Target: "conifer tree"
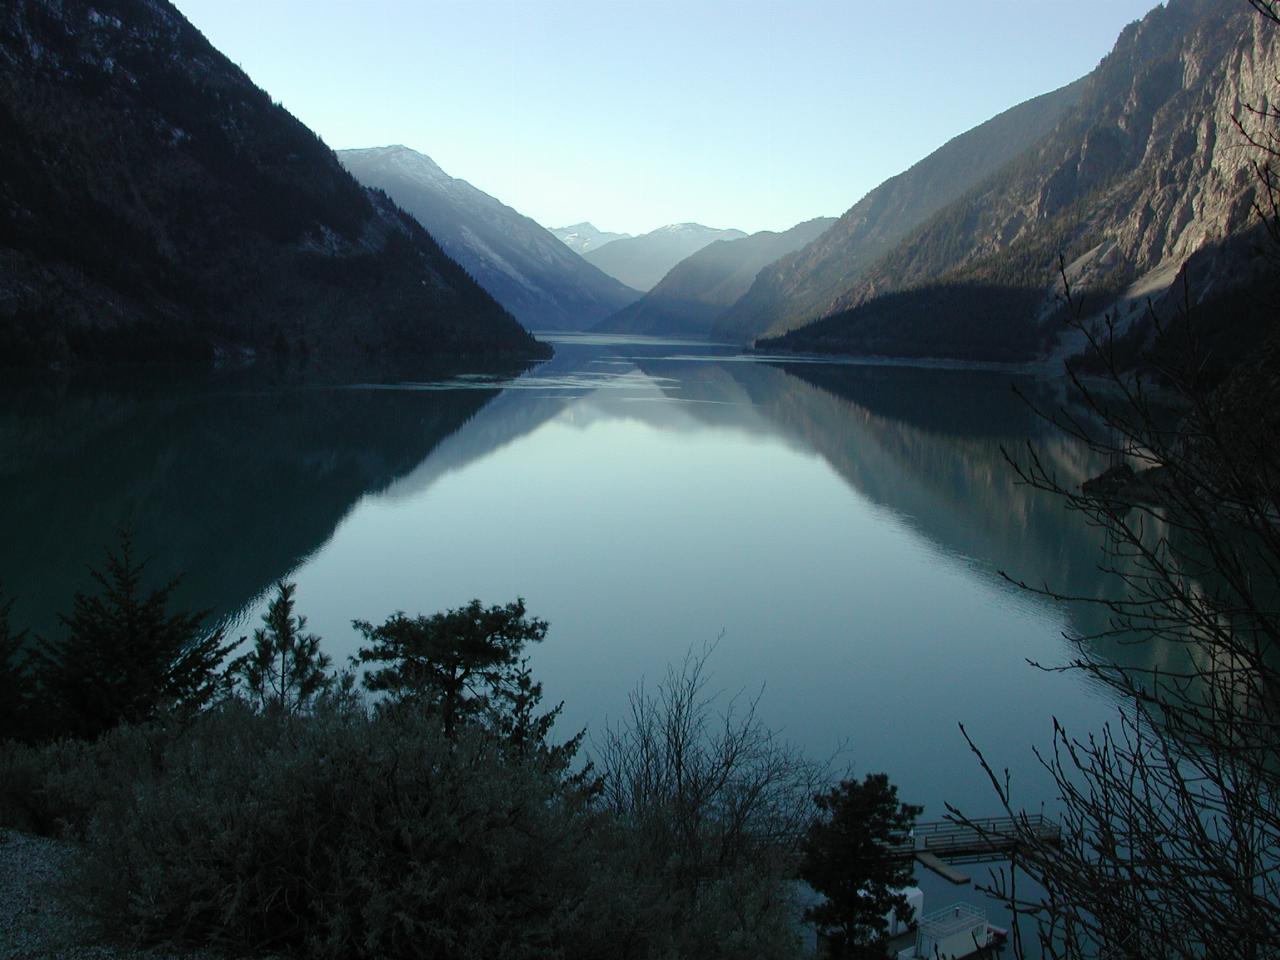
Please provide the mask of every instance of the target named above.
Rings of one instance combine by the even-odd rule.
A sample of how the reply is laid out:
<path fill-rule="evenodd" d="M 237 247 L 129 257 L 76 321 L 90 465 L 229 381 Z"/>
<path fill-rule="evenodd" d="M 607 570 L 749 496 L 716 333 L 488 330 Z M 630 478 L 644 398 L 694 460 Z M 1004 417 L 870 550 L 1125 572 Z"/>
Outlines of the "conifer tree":
<path fill-rule="evenodd" d="M 24 737 L 27 731 L 27 712 L 29 693 L 29 678 L 21 651 L 26 631 L 14 633 L 10 623 L 10 616 L 13 600 L 0 600 L 0 740 Z"/>
<path fill-rule="evenodd" d="M 305 633 L 306 617 L 293 614 L 296 584 L 280 581 L 277 586 L 276 596 L 263 616 L 264 627 L 255 629 L 253 650 L 234 660 L 229 671 L 244 685 L 250 699 L 263 711 L 292 716 L 309 708 L 317 698 L 333 688 L 336 679 L 329 671 L 331 658 L 319 650 L 320 636 Z"/>
<path fill-rule="evenodd" d="M 909 919 L 906 897 L 899 890 L 913 882 L 913 862 L 889 856 L 889 848 L 909 841 L 911 828 L 922 807 L 898 802 L 897 789 L 884 774 L 870 774 L 861 782 L 848 779 L 814 799 L 821 813 L 811 826 L 803 844 L 800 877 L 824 897 L 824 901 L 804 913 L 827 938 L 833 958 L 884 958 L 888 916 L 892 911 L 902 920 Z"/>
<path fill-rule="evenodd" d="M 141 722 L 151 719 L 164 707 L 188 713 L 197 711 L 212 701 L 223 687 L 224 676 L 218 669 L 234 644 L 224 644 L 221 630 L 207 632 L 201 627 L 209 611 L 169 613 L 168 609 L 178 578 L 147 593 L 142 578 L 148 561 L 135 561 L 130 533 L 122 532 L 117 550 L 106 550 L 104 569 L 89 570 L 100 591 L 95 594 L 76 593 L 71 612 L 58 617 L 68 633 L 60 640 L 37 639 L 31 658 L 40 695 L 47 703 L 56 729 L 50 731 L 92 740 L 122 722 Z"/>
<path fill-rule="evenodd" d="M 526 644 L 543 641 L 549 624 L 537 618 L 527 618 L 522 597 L 512 603 L 484 608 L 478 599 L 463 607 L 427 616 L 408 617 L 399 611 L 377 627 L 363 620 L 352 623 L 370 645 L 361 648 L 353 659 L 358 663 L 379 665 L 364 675 L 366 689 L 387 694 L 391 702 L 415 701 L 438 713 L 447 736 L 452 736 L 463 723 L 484 719 L 505 730 L 514 740 L 542 742 L 559 708 L 540 718 L 533 713 L 541 697 L 541 685 L 534 682 L 520 655 Z"/>
<path fill-rule="evenodd" d="M 564 706 L 563 701 L 547 711 L 538 713 L 542 698 L 542 683 L 534 680 L 526 657 L 512 671 L 509 682 L 502 687 L 498 694 L 500 705 L 496 717 L 496 726 L 502 740 L 517 757 L 524 759 L 538 757 L 547 769 L 562 773 L 568 769 L 585 736 L 585 729 L 562 743 L 549 745 L 548 738 Z M 570 780 L 591 790 L 595 790 L 595 772 L 589 764 Z"/>

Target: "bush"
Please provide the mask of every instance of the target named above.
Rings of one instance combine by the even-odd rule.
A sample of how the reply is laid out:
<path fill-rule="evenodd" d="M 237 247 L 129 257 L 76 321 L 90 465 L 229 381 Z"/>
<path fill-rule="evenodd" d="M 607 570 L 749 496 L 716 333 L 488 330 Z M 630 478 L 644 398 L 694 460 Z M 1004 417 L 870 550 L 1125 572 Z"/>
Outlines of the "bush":
<path fill-rule="evenodd" d="M 79 885 L 98 918 L 111 933 L 140 941 L 172 940 L 298 952 L 317 957 L 485 956 L 534 957 L 556 955 L 588 871 L 578 865 L 585 811 L 575 795 L 535 768 L 504 760 L 492 739 L 472 731 L 448 741 L 436 720 L 410 710 L 381 715 L 337 710 L 323 703 L 304 721 L 283 722 L 232 700 L 166 741 L 158 764 L 131 764 L 131 775 L 106 786 L 86 827 L 88 854 Z M 119 750 L 137 759 L 139 743 L 127 741 L 132 730 L 102 743 L 97 753 Z"/>
<path fill-rule="evenodd" d="M 152 772 L 165 744 L 177 727 L 158 722 L 149 725 L 117 727 L 95 743 L 72 739 L 63 739 L 36 744 L 25 744 L 14 741 L 0 743 L 0 825 L 48 836 L 83 838 L 92 819 L 108 798 Z"/>
<path fill-rule="evenodd" d="M 65 777 L 66 770 L 81 771 L 86 769 L 90 747 L 78 741 L 62 741 L 38 747 L 11 740 L 0 743 L 0 826 L 51 836 L 84 826 L 96 800 L 82 791 L 66 794 L 56 787 L 74 782 Z M 85 789 L 91 789 L 90 783 L 85 783 Z"/>
<path fill-rule="evenodd" d="M 0 824 L 81 840 L 85 851 L 71 886 L 109 937 L 141 943 L 175 942 L 317 957 L 581 958 L 790 957 L 798 952 L 799 911 L 793 899 L 796 850 L 826 772 L 776 740 L 755 716 L 754 703 L 731 702 L 719 717 L 705 693 L 705 655 L 671 671 L 654 696 L 637 691 L 630 724 L 606 733 L 603 776 L 573 760 L 582 734 L 556 745 L 546 739 L 559 709 L 538 713 L 542 690 L 519 655 L 524 641 L 542 639 L 546 623 L 525 618 L 522 602 L 485 610 L 477 604 L 431 618 L 388 620 L 413 643 L 375 648 L 377 662 L 413 680 L 376 707 L 355 691 L 353 673 L 335 678 L 292 606 L 292 586 L 282 584 L 251 657 L 235 665 L 249 695 L 223 698 L 201 712 L 159 707 L 142 723 L 120 723 L 93 740 L 0 745 Z M 434 679 L 442 661 L 446 680 L 464 676 L 463 690 Z M 367 627 L 370 640 L 386 641 L 386 629 Z M 441 695 L 456 696 L 451 709 L 441 709 Z"/>
<path fill-rule="evenodd" d="M 655 849 L 652 819 L 644 828 L 593 801 L 592 794 L 533 754 L 513 753 L 498 733 L 469 725 L 447 738 L 438 717 L 421 710 L 370 711 L 338 697 L 322 699 L 311 713 L 292 717 L 259 713 L 241 699 L 228 700 L 187 724 L 120 726 L 95 742 L 62 741 L 37 747 L 12 744 L 0 749 L 0 823 L 84 840 L 85 857 L 71 884 L 108 936 L 138 943 L 178 942 L 319 957 L 580 958 L 787 957 L 796 955 L 799 911 L 793 902 L 788 857 L 774 847 L 715 865 L 696 879 L 685 876 L 667 849 Z"/>
<path fill-rule="evenodd" d="M 829 782 L 829 772 L 779 740 L 757 717 L 755 700 L 734 699 L 724 704 L 707 692 L 709 647 L 700 656 L 690 653 L 679 667 L 672 667 L 652 694 L 641 685 L 631 696 L 631 717 L 623 726 L 608 729 L 598 746 L 603 803 L 614 822 L 618 896 L 628 910 L 610 920 L 630 949 L 616 948 L 614 956 L 739 956 L 749 943 L 755 957 L 793 956 L 798 948 L 800 910 L 793 900 L 799 846 L 813 815 L 812 796 Z"/>

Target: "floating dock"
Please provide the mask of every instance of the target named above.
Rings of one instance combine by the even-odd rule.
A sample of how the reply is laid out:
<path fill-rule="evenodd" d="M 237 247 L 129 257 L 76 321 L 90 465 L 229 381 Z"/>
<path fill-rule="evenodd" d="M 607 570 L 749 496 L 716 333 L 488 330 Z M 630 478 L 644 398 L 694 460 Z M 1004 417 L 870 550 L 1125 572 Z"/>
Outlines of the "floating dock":
<path fill-rule="evenodd" d="M 965 885 L 970 883 L 970 877 L 940 859 L 929 851 L 915 851 L 914 857 L 917 862 L 928 869 L 957 885 Z"/>
<path fill-rule="evenodd" d="M 971 878 L 952 867 L 957 863 L 973 863 L 1010 858 L 1025 841 L 1028 830 L 1035 841 L 1056 846 L 1061 843 L 1061 827 L 1041 814 L 1016 817 L 988 818 L 961 823 L 948 820 L 920 823 L 915 826 L 910 842 L 893 847 L 891 851 L 896 856 L 913 859 L 956 885 L 968 884 Z"/>

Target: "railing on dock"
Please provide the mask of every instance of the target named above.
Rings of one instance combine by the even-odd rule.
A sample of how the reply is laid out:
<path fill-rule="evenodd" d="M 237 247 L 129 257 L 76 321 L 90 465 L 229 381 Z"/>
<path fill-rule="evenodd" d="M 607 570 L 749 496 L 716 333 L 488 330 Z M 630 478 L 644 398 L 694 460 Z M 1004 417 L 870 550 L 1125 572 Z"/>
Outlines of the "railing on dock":
<path fill-rule="evenodd" d="M 936 939 L 942 939 L 980 925 L 984 931 L 987 923 L 985 909 L 966 903 L 958 903 L 921 917 L 918 926 L 920 933 Z"/>
<path fill-rule="evenodd" d="M 910 841 L 891 847 L 891 853 L 902 858 L 915 858 L 922 864 L 956 883 L 967 883 L 969 879 L 959 872 L 946 869 L 946 864 L 979 862 L 1006 858 L 1025 842 L 1029 830 L 1031 837 L 1040 842 L 1056 845 L 1061 841 L 1060 825 L 1038 813 L 1016 817 L 984 818 L 961 823 L 950 820 L 916 823 Z"/>

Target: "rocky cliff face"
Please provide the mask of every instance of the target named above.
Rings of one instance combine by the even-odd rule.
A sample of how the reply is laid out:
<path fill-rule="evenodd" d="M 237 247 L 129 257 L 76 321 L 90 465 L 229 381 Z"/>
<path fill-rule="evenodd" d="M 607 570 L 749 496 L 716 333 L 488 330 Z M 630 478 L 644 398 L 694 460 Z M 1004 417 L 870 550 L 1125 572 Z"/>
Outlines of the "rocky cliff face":
<path fill-rule="evenodd" d="M 1082 81 L 1022 104 L 957 137 L 902 174 L 877 187 L 845 213 L 829 231 L 803 249 L 762 271 L 747 293 L 718 320 L 712 335 L 719 339 L 747 342 L 767 332 L 774 335 L 830 313 L 837 299 L 862 278 L 903 237 L 997 171 L 1052 130 L 1083 93 Z"/>
<path fill-rule="evenodd" d="M 382 190 L 423 225 L 450 255 L 527 328 L 548 330 L 584 330 L 638 298 L 640 294 L 597 269 L 537 223 L 463 180 L 448 175 L 428 157 L 403 146 L 339 151 L 339 159 L 364 185 Z"/>
<path fill-rule="evenodd" d="M 1217 0 L 1173 0 L 1125 30 L 1111 53 L 1089 77 L 1079 103 L 1033 148 L 920 227 L 831 303 L 833 316 L 780 341 L 793 348 L 941 355 L 964 341 L 971 356 L 1031 357 L 1050 349 L 1071 352 L 1053 321 L 1062 289 L 1059 268 L 1064 259 L 1076 302 L 1091 311 L 1112 310 L 1123 322 L 1140 316 L 1148 298 L 1159 298 L 1188 265 L 1196 279 L 1192 300 L 1209 300 L 1257 274 L 1252 236 L 1258 180 L 1252 163 L 1259 158 L 1238 125 L 1266 135 L 1267 122 L 1251 111 L 1272 109 L 1280 73 L 1280 32 L 1243 4 L 1224 4 Z"/>
<path fill-rule="evenodd" d="M 209 359 L 220 353 L 279 351 L 352 355 L 532 355 L 545 351 L 412 220 L 385 197 L 360 188 L 317 137 L 270 99 L 213 47 L 166 0 L 12 0 L 0 8 L 0 342 L 3 362 L 40 363 L 62 360 Z"/>

